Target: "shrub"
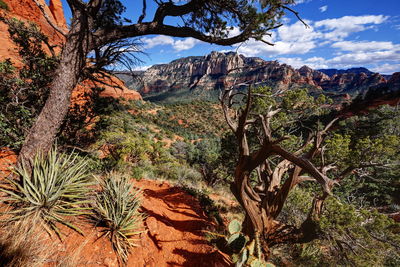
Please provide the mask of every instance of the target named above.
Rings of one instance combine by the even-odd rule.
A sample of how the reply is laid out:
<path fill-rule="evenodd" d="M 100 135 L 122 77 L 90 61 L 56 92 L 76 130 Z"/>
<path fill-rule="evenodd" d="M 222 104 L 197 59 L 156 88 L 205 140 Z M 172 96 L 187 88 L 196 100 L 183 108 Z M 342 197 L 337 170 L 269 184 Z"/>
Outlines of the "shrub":
<path fill-rule="evenodd" d="M 305 244 L 293 244 L 286 247 L 280 246 L 287 251 L 273 260 L 279 261 L 289 255 L 290 259 L 295 265 L 304 266 L 398 266 L 400 257 L 398 250 L 398 245 L 400 241 L 400 225 L 396 223 L 385 215 L 374 211 L 363 209 L 357 209 L 352 205 L 347 204 L 333 197 L 329 197 L 325 202 L 324 207 L 324 211 L 320 219 L 319 224 L 321 232 L 320 238 L 309 243 Z M 292 191 L 282 211 L 280 219 L 285 222 L 300 227 L 300 224 L 307 216 L 313 194 L 300 187 Z"/>
<path fill-rule="evenodd" d="M 49 84 L 52 79 L 53 72 L 58 63 L 58 58 L 54 56 L 49 56 L 45 51 L 46 49 L 51 50 L 47 38 L 35 24 L 27 24 L 16 19 L 6 19 L 0 17 L 0 21 L 8 25 L 8 31 L 11 39 L 15 44 L 22 60 L 23 66 L 19 68 L 14 67 L 10 60 L 0 61 L 0 103 L 0 129 L 0 146 L 6 146 L 18 150 L 22 144 L 26 133 L 44 105 L 49 93 Z M 0 8 L 2 8 L 4 2 L 0 0 Z"/>
<path fill-rule="evenodd" d="M 58 222 L 81 233 L 81 230 L 65 219 L 65 216 L 74 216 L 85 214 L 86 210 L 82 207 L 87 201 L 87 196 L 90 191 L 90 185 L 92 185 L 92 176 L 86 172 L 87 163 L 86 159 L 80 157 L 74 153 L 66 154 L 60 153 L 54 148 L 48 153 L 47 157 L 41 154 L 36 155 L 32 162 L 23 162 L 21 167 L 16 168 L 15 173 L 21 179 L 18 181 L 11 178 L 7 179 L 5 184 L 1 185 L 0 190 L 7 195 L 1 200 L 11 206 L 10 210 L 6 212 L 7 216 L 6 221 L 22 221 L 27 218 L 36 216 L 45 222 L 44 226 L 50 235 L 52 230 L 61 238 L 61 234 L 57 226 Z M 28 166 L 32 166 L 30 173 Z"/>
<path fill-rule="evenodd" d="M 0 0 L 0 9 L 3 9 L 8 11 L 9 9 L 8 5 L 2 0 Z"/>
<path fill-rule="evenodd" d="M 221 216 L 220 215 L 219 211 L 221 207 L 218 207 L 214 201 L 209 197 L 207 193 L 202 190 L 199 190 L 191 187 L 183 186 L 180 188 L 190 195 L 194 197 L 198 200 L 200 205 L 209 218 L 215 219 L 215 220 L 219 225 L 223 225 L 223 220 Z"/>
<path fill-rule="evenodd" d="M 93 218 L 96 223 L 104 227 L 103 234 L 109 238 L 115 251 L 119 257 L 120 262 L 126 263 L 129 253 L 129 249 L 133 246 L 132 237 L 140 233 L 139 229 L 143 220 L 143 215 L 139 212 L 140 202 L 140 191 L 133 188 L 128 179 L 123 177 L 119 177 L 115 175 L 111 175 L 101 182 L 101 191 L 96 194 L 95 200 L 93 206 L 94 210 L 94 214 Z"/>

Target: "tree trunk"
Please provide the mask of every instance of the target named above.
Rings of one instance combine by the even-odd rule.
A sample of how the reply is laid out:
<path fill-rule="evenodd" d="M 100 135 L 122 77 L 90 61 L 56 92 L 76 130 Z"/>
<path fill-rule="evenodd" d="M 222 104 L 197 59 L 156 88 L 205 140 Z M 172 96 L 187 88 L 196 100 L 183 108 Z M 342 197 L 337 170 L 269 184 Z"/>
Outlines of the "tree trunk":
<path fill-rule="evenodd" d="M 61 60 L 54 74 L 54 78 L 50 85 L 50 94 L 41 112 L 31 128 L 26 138 L 19 155 L 18 160 L 18 164 L 25 160 L 31 160 L 39 152 L 48 152 L 51 147 L 58 132 L 67 114 L 70 104 L 70 100 L 72 91 L 79 82 L 80 73 L 85 65 L 85 58 L 88 52 L 87 43 L 87 35 L 83 34 L 81 23 L 77 22 L 72 27 L 68 37 L 61 53 Z"/>
<path fill-rule="evenodd" d="M 239 161 L 235 170 L 235 181 L 232 187 L 232 191 L 235 196 L 245 211 L 245 218 L 243 222 L 243 232 L 251 239 L 258 237 L 263 254 L 267 258 L 269 257 L 270 247 L 278 244 L 291 242 L 294 243 L 306 243 L 318 237 L 318 226 L 317 222 L 321 211 L 322 204 L 327 195 L 326 194 L 321 198 L 315 198 L 313 206 L 307 219 L 300 228 L 283 224 L 276 220 L 286 199 L 288 193 L 293 184 L 293 182 L 300 173 L 302 168 L 296 168 L 292 174 L 291 179 L 285 182 L 282 191 L 269 191 L 262 199 L 258 199 L 254 196 L 255 192 L 248 186 L 251 171 L 250 171 L 248 162 L 244 156 Z"/>

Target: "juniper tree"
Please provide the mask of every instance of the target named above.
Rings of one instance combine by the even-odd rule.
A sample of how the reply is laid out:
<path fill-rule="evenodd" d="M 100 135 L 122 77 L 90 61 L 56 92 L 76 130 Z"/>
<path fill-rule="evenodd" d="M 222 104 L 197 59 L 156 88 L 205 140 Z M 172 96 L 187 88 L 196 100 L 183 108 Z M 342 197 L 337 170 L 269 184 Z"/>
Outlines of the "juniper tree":
<path fill-rule="evenodd" d="M 267 256 L 271 246 L 284 243 L 307 243 L 321 236 L 320 220 L 325 200 L 342 181 L 351 175 L 373 175 L 374 168 L 391 167 L 399 164 L 400 140 L 398 134 L 389 132 L 376 135 L 361 136 L 358 132 L 352 132 L 350 128 L 339 131 L 341 124 L 345 117 L 329 108 L 329 100 L 322 95 L 317 98 L 310 96 L 307 89 L 291 90 L 274 90 L 267 87 L 249 88 L 247 93 L 228 86 L 221 94 L 220 99 L 226 120 L 236 141 L 236 148 L 229 156 L 236 159 L 231 187 L 233 193 L 245 212 L 245 218 L 243 224 L 243 232 L 251 240 L 256 240 Z M 306 182 L 313 182 L 319 185 L 320 190 L 315 195 L 307 217 L 299 226 L 292 225 L 278 219 L 292 189 Z"/>

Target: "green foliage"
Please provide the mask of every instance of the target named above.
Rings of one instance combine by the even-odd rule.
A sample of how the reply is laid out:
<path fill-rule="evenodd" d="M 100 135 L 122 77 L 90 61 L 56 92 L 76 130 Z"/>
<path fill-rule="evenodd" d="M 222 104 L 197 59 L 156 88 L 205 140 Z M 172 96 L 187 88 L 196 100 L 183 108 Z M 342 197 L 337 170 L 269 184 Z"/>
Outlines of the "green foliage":
<path fill-rule="evenodd" d="M 8 12 L 9 9 L 8 5 L 2 0 L 0 0 L 0 9 L 7 10 Z"/>
<path fill-rule="evenodd" d="M 92 147 L 99 148 L 106 151 L 106 157 L 102 160 L 104 169 L 112 168 L 117 170 L 131 173 L 136 179 L 145 178 L 162 178 L 175 181 L 181 185 L 195 187 L 204 180 L 211 185 L 215 185 L 226 176 L 219 159 L 220 147 L 219 138 L 216 134 L 223 131 L 222 123 L 217 123 L 222 119 L 217 112 L 215 105 L 210 103 L 195 102 L 192 106 L 186 104 L 169 106 L 165 107 L 143 102 L 137 101 L 124 104 L 105 104 L 101 109 L 96 108 L 100 115 L 100 120 L 95 128 L 98 133 L 97 141 Z M 186 117 L 185 113 L 190 113 L 190 117 Z M 194 108 L 198 108 L 198 114 Z M 130 114 L 133 110 L 135 115 Z"/>
<path fill-rule="evenodd" d="M 376 211 L 360 210 L 356 210 L 353 206 L 344 204 L 331 197 L 326 203 L 326 211 L 321 219 L 321 230 L 326 232 L 327 237 L 332 243 L 332 249 L 336 249 L 340 261 L 350 262 L 357 266 L 374 265 L 384 265 L 385 261 L 394 259 L 392 258 L 400 256 L 398 249 L 394 245 L 399 244 L 400 240 L 399 230 L 400 226 L 386 216 Z"/>
<path fill-rule="evenodd" d="M 330 196 L 325 203 L 324 212 L 319 222 L 319 226 L 322 232 L 320 238 L 309 243 L 298 245 L 290 245 L 286 246 L 284 254 L 289 254 L 291 258 L 286 260 L 292 261 L 295 265 L 324 266 L 395 266 L 399 264 L 399 257 L 398 244 L 400 240 L 400 225 L 396 223 L 385 215 L 374 210 L 358 209 L 351 205 L 342 202 Z M 307 216 L 312 197 L 312 194 L 304 190 L 299 188 L 294 191 L 285 204 L 284 210 L 281 215 L 281 220 L 299 227 L 303 220 L 298 218 Z M 276 257 L 287 257 L 276 253 Z M 277 258 L 272 260 L 279 261 Z"/>
<path fill-rule="evenodd" d="M 335 190 L 335 194 L 339 196 L 342 200 L 350 201 L 359 205 L 377 206 L 378 205 L 388 205 L 400 200 L 395 198 L 398 194 L 398 188 L 400 168 L 400 127 L 398 122 L 400 118 L 400 113 L 396 107 L 383 106 L 375 110 L 371 110 L 370 113 L 364 116 L 355 116 L 341 123 L 340 128 L 329 136 L 326 141 L 325 161 L 327 164 L 334 163 L 340 168 L 329 173 L 331 176 L 338 175 L 342 170 L 348 166 L 352 166 L 356 167 L 353 173 L 341 182 L 341 186 Z"/>
<path fill-rule="evenodd" d="M 92 176 L 87 173 L 87 161 L 74 153 L 69 154 L 57 153 L 56 149 L 52 149 L 47 156 L 37 155 L 32 162 L 22 162 L 22 166 L 16 168 L 15 173 L 20 178 L 19 182 L 13 178 L 8 178 L 5 184 L 1 185 L 0 191 L 7 195 L 0 200 L 10 206 L 11 210 L 5 213 L 10 216 L 7 216 L 6 221 L 21 221 L 31 217 L 38 217 L 45 223 L 44 225 L 49 234 L 53 231 L 61 238 L 61 234 L 57 226 L 57 223 L 63 224 L 81 233 L 80 229 L 73 225 L 65 216 L 75 216 L 88 213 L 83 205 L 88 202 L 87 197 L 90 192 L 90 186 L 93 185 Z M 31 166 L 31 173 L 29 166 Z"/>
<path fill-rule="evenodd" d="M 56 56 L 50 56 L 45 53 L 43 43 L 51 50 L 46 36 L 42 34 L 35 24 L 27 24 L 15 19 L 5 19 L 0 19 L 8 25 L 10 37 L 17 46 L 19 54 L 23 61 L 23 67 L 17 70 L 13 65 L 10 60 L 6 60 L 0 63 L 0 102 L 5 104 L 0 106 L 0 127 L 2 130 L 0 133 L 0 146 L 7 146 L 14 149 L 18 149 L 21 145 L 24 138 L 25 134 L 32 124 L 34 119 L 39 113 L 44 104 L 49 92 L 48 86 L 52 78 L 53 71 L 58 63 Z"/>
<path fill-rule="evenodd" d="M 104 0 L 97 15 L 96 20 L 96 27 L 99 28 L 110 28 L 117 25 L 122 25 L 123 20 L 121 16 L 121 15 L 126 9 L 124 5 L 118 0 Z"/>
<path fill-rule="evenodd" d="M 95 202 L 93 204 L 94 213 L 93 218 L 96 223 L 104 227 L 104 235 L 108 237 L 111 241 L 113 248 L 123 263 L 126 263 L 129 254 L 129 250 L 134 244 L 132 238 L 133 237 L 141 232 L 140 229 L 142 227 L 143 215 L 139 212 L 141 192 L 133 188 L 133 186 L 127 178 L 115 175 L 111 175 L 101 182 L 101 191 L 96 194 Z"/>

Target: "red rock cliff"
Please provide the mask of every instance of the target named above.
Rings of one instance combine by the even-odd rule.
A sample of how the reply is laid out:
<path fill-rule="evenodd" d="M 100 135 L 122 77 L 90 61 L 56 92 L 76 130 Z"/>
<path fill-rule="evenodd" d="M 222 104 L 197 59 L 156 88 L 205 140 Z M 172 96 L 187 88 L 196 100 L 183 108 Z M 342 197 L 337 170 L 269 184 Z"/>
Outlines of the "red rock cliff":
<path fill-rule="evenodd" d="M 48 36 L 51 44 L 60 46 L 61 48 L 64 41 L 63 36 L 53 29 L 49 24 L 44 16 L 33 0 L 3 0 L 9 7 L 9 12 L 1 11 L 6 17 L 14 17 L 21 20 L 34 22 L 41 28 L 42 32 Z M 0 22 L 0 61 L 9 58 L 18 65 L 20 62 L 19 56 L 13 43 L 10 39 L 7 31 L 8 27 L 4 23 Z M 61 0 L 50 0 L 49 7 L 44 0 L 39 0 L 41 3 L 50 20 L 58 26 L 67 30 L 67 26 L 62 4 Z M 111 86 L 107 86 L 101 95 L 105 97 L 114 97 L 118 98 L 122 97 L 126 99 L 133 100 L 142 99 L 139 93 L 133 90 L 129 90 L 122 82 L 116 78 L 115 82 L 121 88 L 112 88 Z M 74 90 L 79 92 L 72 95 L 74 96 L 79 95 L 82 90 L 90 90 L 89 84 L 94 84 L 92 83 L 84 82 L 82 87 L 81 85 Z M 95 84 L 95 87 L 105 87 L 101 84 Z"/>

